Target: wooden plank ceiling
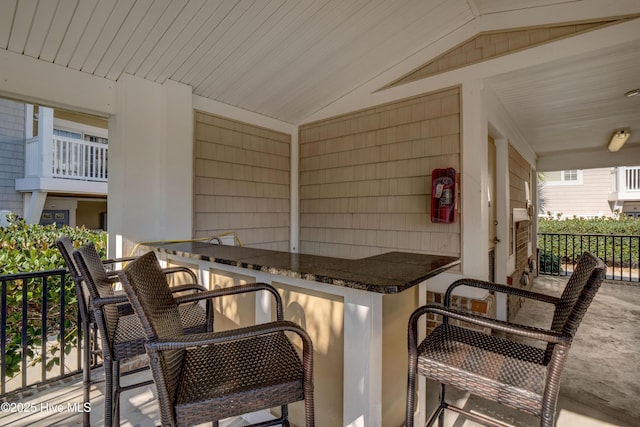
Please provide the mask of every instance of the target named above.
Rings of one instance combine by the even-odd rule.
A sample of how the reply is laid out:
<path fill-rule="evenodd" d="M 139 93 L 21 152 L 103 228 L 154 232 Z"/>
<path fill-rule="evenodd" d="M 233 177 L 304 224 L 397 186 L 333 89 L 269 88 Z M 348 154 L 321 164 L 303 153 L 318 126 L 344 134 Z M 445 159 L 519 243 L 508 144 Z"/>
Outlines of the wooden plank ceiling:
<path fill-rule="evenodd" d="M 168 79 L 191 85 L 195 94 L 294 123 L 346 93 L 420 49 L 425 45 L 472 20 L 474 16 L 466 0 L 410 1 L 364 0 L 257 0 L 188 1 L 148 0 L 2 0 L 0 19 L 0 48 L 112 80 L 126 73 L 161 83 Z"/>

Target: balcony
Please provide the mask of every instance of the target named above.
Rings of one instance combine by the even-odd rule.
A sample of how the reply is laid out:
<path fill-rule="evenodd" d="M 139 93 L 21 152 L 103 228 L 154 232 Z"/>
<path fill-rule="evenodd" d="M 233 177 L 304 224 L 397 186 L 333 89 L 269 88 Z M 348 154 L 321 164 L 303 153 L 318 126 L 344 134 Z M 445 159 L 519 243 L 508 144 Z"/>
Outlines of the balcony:
<path fill-rule="evenodd" d="M 640 166 L 633 167 L 617 167 L 612 170 L 612 191 L 609 195 L 609 201 L 614 202 L 616 205 L 624 203 L 626 201 L 640 201 Z"/>
<path fill-rule="evenodd" d="M 33 191 L 90 195 L 107 195 L 108 167 L 108 145 L 101 143 L 90 142 L 79 139 L 57 136 L 44 132 L 43 136 L 26 139 L 25 164 L 25 178 L 16 180 L 16 191 L 27 192 Z"/>

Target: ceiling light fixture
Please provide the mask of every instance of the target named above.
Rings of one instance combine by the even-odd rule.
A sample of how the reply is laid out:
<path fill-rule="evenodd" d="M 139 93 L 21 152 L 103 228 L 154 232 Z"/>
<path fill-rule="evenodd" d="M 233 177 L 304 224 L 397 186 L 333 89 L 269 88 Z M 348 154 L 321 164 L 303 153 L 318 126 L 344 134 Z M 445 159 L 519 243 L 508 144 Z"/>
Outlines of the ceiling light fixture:
<path fill-rule="evenodd" d="M 628 97 L 640 96 L 640 88 L 636 88 L 638 89 L 633 89 L 625 93 L 625 96 Z"/>
<path fill-rule="evenodd" d="M 630 130 L 619 130 L 614 132 L 608 145 L 608 150 L 612 152 L 618 151 L 625 143 L 629 139 L 630 135 Z"/>

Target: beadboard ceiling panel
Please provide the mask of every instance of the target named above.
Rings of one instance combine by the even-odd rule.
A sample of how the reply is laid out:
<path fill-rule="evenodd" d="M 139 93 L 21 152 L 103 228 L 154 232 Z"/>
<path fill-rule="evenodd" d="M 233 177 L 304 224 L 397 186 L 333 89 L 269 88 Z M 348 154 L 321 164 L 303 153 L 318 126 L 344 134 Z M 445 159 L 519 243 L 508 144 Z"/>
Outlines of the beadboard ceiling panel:
<path fill-rule="evenodd" d="M 56 4 L 55 0 L 50 2 L 38 3 L 33 19 L 31 28 L 24 51 L 25 55 L 33 57 L 39 57 L 41 52 L 51 24 L 51 17 L 55 14 Z"/>
<path fill-rule="evenodd" d="M 474 19 L 474 15 L 466 0 L 350 0 L 223 0 L 219 1 L 205 0 L 5 0 L 1 6 L 0 46 L 12 51 L 115 81 L 125 72 L 162 84 L 167 78 L 191 85 L 195 94 L 294 123 L 335 100 L 433 42 Z"/>
<path fill-rule="evenodd" d="M 68 66 L 72 56 L 76 50 L 81 38 L 84 36 L 84 32 L 97 4 L 98 0 L 76 0 L 75 10 L 71 22 L 66 29 L 65 35 L 54 59 L 54 63 L 64 66 Z M 104 2 L 106 5 L 108 2 Z"/>
<path fill-rule="evenodd" d="M 595 151 L 606 146 L 614 130 L 632 127 L 640 134 L 640 97 L 625 98 L 624 93 L 640 86 L 640 42 L 620 44 L 616 48 L 598 52 L 593 52 L 490 78 L 487 83 L 500 97 L 502 103 L 513 117 L 517 117 L 519 127 L 529 140 L 536 142 L 536 153 L 541 156 L 557 152 L 559 147 L 564 151 L 589 150 Z M 639 139 L 632 132 L 632 142 Z"/>
<path fill-rule="evenodd" d="M 16 52 L 24 53 L 24 49 L 31 30 L 38 3 L 37 0 L 28 0 L 24 1 L 18 1 L 15 7 L 15 13 L 13 22 L 11 26 L 12 30 L 10 34 L 8 45 L 9 50 Z"/>
<path fill-rule="evenodd" d="M 49 62 L 53 62 L 62 42 L 76 10 L 76 2 L 72 0 L 70 1 L 62 1 L 58 2 L 57 7 L 44 42 L 42 49 L 40 53 L 39 59 Z M 52 0 L 51 4 L 56 4 Z"/>

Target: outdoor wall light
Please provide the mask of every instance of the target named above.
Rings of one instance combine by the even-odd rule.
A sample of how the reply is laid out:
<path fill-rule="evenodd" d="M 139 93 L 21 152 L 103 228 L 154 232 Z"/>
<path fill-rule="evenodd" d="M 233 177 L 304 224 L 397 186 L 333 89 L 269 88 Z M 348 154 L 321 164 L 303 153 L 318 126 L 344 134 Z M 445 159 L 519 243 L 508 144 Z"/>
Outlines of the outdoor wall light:
<path fill-rule="evenodd" d="M 630 135 L 630 130 L 619 130 L 613 133 L 611 140 L 608 145 L 608 150 L 612 152 L 618 151 L 625 143 L 629 139 Z"/>
<path fill-rule="evenodd" d="M 631 97 L 640 96 L 640 88 L 636 88 L 638 89 L 633 89 L 625 93 L 626 98 L 627 97 Z"/>

